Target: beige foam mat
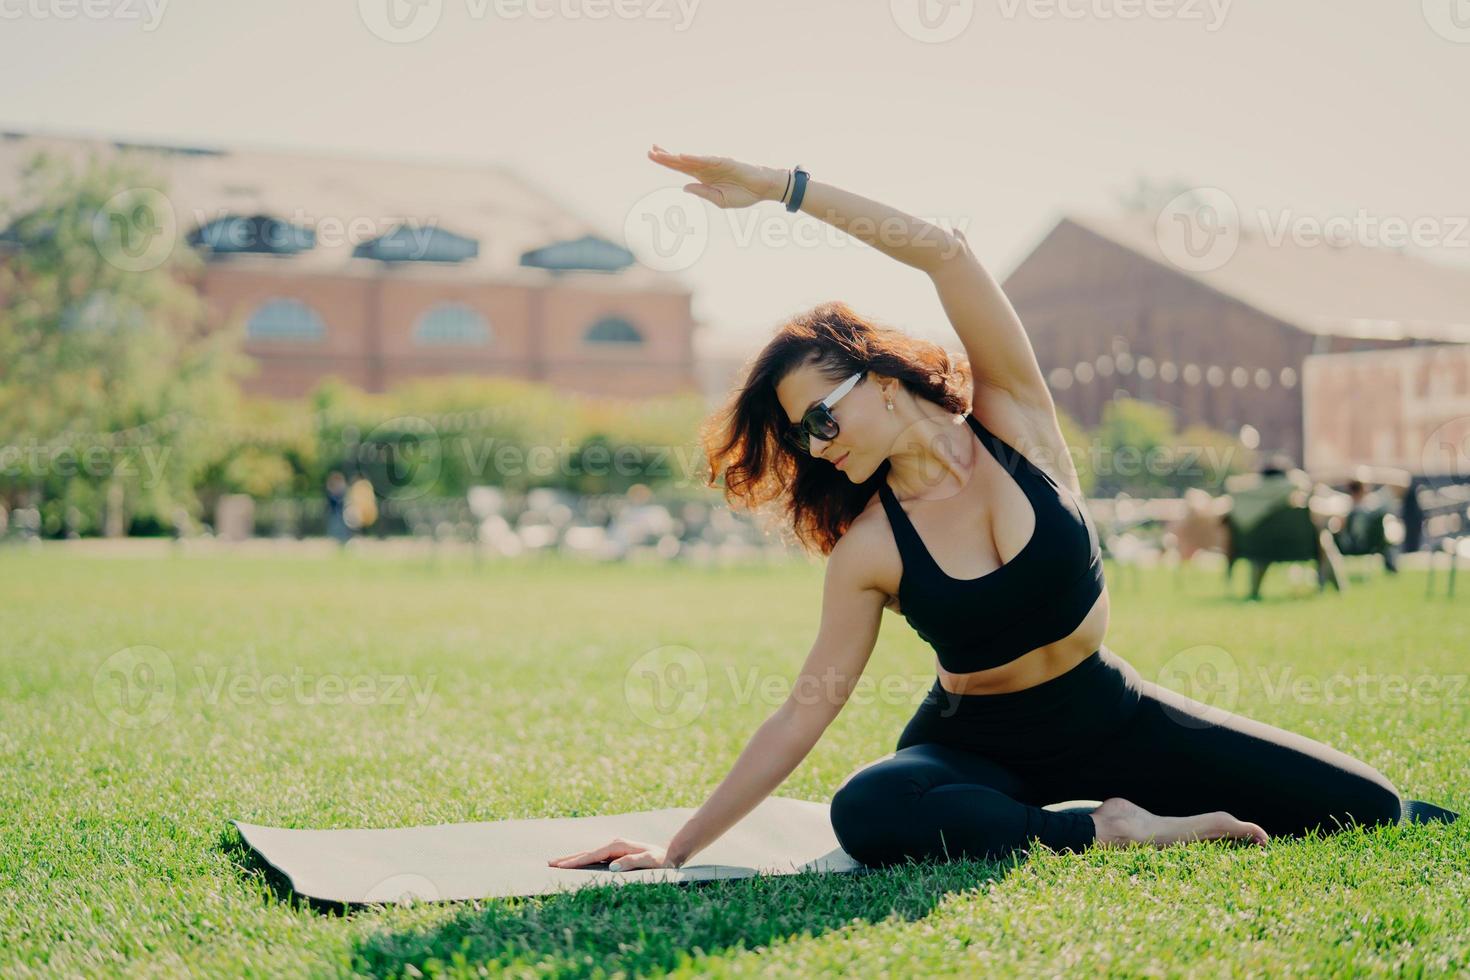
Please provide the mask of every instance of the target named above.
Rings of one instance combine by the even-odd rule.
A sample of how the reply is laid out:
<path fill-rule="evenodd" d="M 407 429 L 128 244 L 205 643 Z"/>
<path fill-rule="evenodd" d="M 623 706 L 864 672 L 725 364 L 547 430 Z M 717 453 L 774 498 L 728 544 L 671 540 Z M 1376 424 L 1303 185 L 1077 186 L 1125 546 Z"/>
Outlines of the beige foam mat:
<path fill-rule="evenodd" d="M 572 890 L 591 884 L 650 882 L 685 882 L 804 872 L 853 872 L 862 867 L 841 849 L 832 831 L 827 804 L 770 795 L 727 832 L 681 867 L 612 872 L 604 864 L 576 869 L 551 868 L 546 862 L 553 857 L 597 847 L 616 837 L 664 845 L 695 811 L 692 806 L 583 817 L 554 817 L 383 829 L 284 829 L 233 821 L 249 848 L 288 878 L 295 893 L 318 900 L 351 904 L 413 900 L 430 901 L 539 895 Z"/>

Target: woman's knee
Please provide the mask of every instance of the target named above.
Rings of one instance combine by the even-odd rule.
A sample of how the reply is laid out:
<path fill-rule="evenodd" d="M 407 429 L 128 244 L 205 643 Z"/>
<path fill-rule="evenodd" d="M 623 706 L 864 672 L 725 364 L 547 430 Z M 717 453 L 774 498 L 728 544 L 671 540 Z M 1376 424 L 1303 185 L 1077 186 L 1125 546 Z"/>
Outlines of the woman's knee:
<path fill-rule="evenodd" d="M 892 860 L 895 841 L 906 819 L 904 809 L 906 802 L 913 800 L 911 780 L 895 768 L 876 763 L 851 773 L 837 789 L 830 803 L 830 819 L 837 841 L 850 856 L 866 864 L 881 864 Z"/>

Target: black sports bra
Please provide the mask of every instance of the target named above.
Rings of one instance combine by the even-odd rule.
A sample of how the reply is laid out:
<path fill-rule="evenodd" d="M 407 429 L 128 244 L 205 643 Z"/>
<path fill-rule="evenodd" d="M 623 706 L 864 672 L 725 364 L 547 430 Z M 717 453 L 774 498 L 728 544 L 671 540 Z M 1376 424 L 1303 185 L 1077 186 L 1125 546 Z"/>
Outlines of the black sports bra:
<path fill-rule="evenodd" d="M 887 482 L 887 467 L 877 486 L 902 559 L 903 570 L 899 585 L 900 611 L 919 636 L 934 647 L 944 671 L 964 674 L 1003 665 L 1037 648 L 1067 637 L 1081 624 L 1103 590 L 1104 576 L 1098 533 L 1084 505 L 1075 494 L 983 426 L 971 411 L 964 417 L 988 451 L 1013 476 L 1032 505 L 1036 523 L 1030 540 L 1012 560 L 975 579 L 956 579 L 939 569 Z"/>

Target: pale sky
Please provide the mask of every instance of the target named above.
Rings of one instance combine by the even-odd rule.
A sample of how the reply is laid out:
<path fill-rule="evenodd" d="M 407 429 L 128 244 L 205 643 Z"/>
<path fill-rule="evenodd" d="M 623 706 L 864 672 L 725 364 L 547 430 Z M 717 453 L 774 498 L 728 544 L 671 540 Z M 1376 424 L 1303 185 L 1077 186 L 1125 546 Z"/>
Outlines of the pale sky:
<path fill-rule="evenodd" d="M 1470 0 L 670 0 L 103 0 L 0 0 L 0 127 L 137 140 L 331 151 L 511 165 L 617 240 L 644 196 L 688 180 L 645 159 L 648 144 L 784 167 L 800 162 L 820 179 L 917 215 L 959 224 L 985 263 L 1002 278 L 1069 207 L 1104 210 L 1141 175 L 1224 189 L 1240 206 L 1321 218 L 1337 215 L 1452 219 L 1470 213 Z M 941 309 L 923 275 L 828 229 L 801 246 L 779 238 L 740 245 L 734 216 L 681 193 L 711 216 L 709 245 L 682 273 L 696 290 L 695 314 L 729 336 L 760 337 L 791 312 L 833 297 L 919 335 L 951 340 Z M 764 203 L 756 209 L 767 236 L 817 221 Z M 1439 257 L 1466 262 L 1466 235 L 1448 235 Z"/>

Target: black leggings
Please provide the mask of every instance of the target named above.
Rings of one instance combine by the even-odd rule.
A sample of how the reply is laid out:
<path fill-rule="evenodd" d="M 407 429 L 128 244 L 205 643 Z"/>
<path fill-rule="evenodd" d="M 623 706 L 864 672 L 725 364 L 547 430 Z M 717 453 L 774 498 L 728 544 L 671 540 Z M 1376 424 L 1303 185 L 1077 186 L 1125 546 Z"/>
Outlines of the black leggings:
<path fill-rule="evenodd" d="M 1083 851 L 1096 839 L 1090 813 L 1046 810 L 1047 803 L 1122 797 L 1158 815 L 1182 816 L 1221 811 L 1260 825 L 1269 835 L 1303 836 L 1314 828 L 1329 834 L 1355 822 L 1367 826 L 1399 823 L 1402 805 L 1396 787 L 1374 768 L 1321 742 L 1225 711 L 1142 679 L 1133 666 L 1104 645 L 1067 673 L 1022 691 L 985 695 L 955 695 L 936 682 L 900 736 L 895 752 L 850 774 L 832 797 L 830 816 L 838 841 L 857 861 L 874 866 L 902 863 L 908 858 L 1002 857 L 1034 840 L 1056 850 Z"/>

